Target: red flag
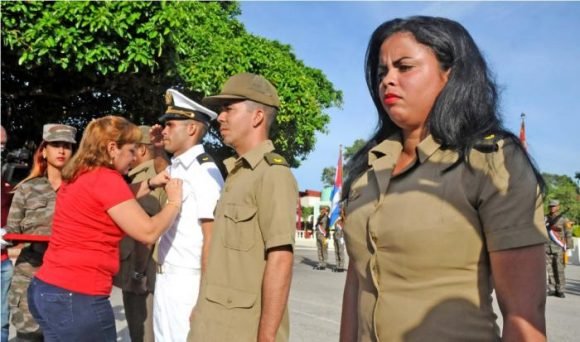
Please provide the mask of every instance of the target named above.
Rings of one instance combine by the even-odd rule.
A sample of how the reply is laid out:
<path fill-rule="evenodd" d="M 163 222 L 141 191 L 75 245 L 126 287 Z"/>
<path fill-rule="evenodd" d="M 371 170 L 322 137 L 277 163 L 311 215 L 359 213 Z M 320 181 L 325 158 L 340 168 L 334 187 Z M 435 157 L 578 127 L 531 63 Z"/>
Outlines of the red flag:
<path fill-rule="evenodd" d="M 521 115 L 521 125 L 520 129 L 519 138 L 524 148 L 525 149 L 527 150 L 526 134 L 525 129 L 525 120 L 524 122 L 525 115 L 523 112 Z"/>

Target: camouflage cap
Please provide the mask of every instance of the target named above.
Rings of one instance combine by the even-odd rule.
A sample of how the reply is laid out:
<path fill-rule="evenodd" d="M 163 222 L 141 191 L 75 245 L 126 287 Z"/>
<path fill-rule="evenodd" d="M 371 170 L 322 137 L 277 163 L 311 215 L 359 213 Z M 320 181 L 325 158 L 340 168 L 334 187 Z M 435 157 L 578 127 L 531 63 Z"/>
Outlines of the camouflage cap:
<path fill-rule="evenodd" d="M 58 124 L 45 124 L 43 127 L 43 140 L 47 142 L 66 142 L 76 144 L 75 138 L 77 130 L 73 127 L 68 125 Z"/>
<path fill-rule="evenodd" d="M 146 125 L 142 125 L 138 127 L 140 129 L 141 133 L 141 138 L 139 142 L 141 144 L 151 144 L 150 138 L 150 134 L 149 134 L 151 127 Z"/>
<path fill-rule="evenodd" d="M 213 96 L 205 97 L 202 101 L 203 104 L 213 108 L 220 107 L 224 102 L 240 100 L 250 100 L 277 108 L 280 108 L 280 101 L 275 87 L 263 76 L 250 73 L 240 73 L 229 78 L 224 85 L 220 94 Z"/>
<path fill-rule="evenodd" d="M 209 122 L 217 118 L 217 113 L 195 102 L 176 90 L 172 89 L 167 89 L 165 97 L 167 108 L 166 113 L 158 119 L 162 122 L 169 120 L 183 120 L 190 119 L 202 122 L 208 126 Z"/>
<path fill-rule="evenodd" d="M 549 203 L 549 207 L 557 206 L 561 204 L 560 203 L 558 200 L 550 200 Z"/>

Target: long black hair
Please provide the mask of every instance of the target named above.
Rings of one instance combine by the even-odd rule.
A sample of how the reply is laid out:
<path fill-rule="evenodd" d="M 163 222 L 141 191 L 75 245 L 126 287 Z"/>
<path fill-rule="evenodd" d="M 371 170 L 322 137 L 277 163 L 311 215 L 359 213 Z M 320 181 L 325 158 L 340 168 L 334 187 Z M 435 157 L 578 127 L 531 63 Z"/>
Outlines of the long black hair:
<path fill-rule="evenodd" d="M 352 182 L 368 169 L 367 156 L 369 150 L 391 135 L 401 130 L 393 123 L 381 104 L 378 69 L 380 47 L 386 39 L 396 33 L 405 32 L 412 34 L 417 42 L 430 48 L 434 53 L 443 72 L 451 69 L 446 84 L 437 98 L 427 118 L 427 127 L 431 135 L 443 148 L 457 151 L 460 156 L 459 160 L 467 162 L 470 151 L 483 137 L 493 134 L 512 141 L 523 150 L 521 143 L 517 137 L 504 128 L 499 112 L 499 103 L 497 87 L 482 55 L 479 49 L 468 32 L 461 24 L 445 18 L 421 16 L 415 16 L 404 19 L 396 19 L 385 22 L 375 29 L 368 44 L 365 60 L 365 75 L 368 88 L 378 113 L 378 125 L 374 134 L 365 145 L 355 154 L 347 165 L 348 177 L 345 183 L 343 195 L 347 196 Z M 541 175 L 528 157 L 543 193 L 544 185 Z"/>

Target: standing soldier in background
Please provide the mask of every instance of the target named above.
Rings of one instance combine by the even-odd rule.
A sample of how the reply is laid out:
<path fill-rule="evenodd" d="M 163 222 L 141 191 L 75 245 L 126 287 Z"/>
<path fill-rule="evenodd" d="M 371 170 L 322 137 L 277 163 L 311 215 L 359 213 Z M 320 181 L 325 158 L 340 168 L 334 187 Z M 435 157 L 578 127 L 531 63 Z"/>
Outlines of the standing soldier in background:
<path fill-rule="evenodd" d="M 226 145 L 233 147 L 238 156 L 225 160 L 228 176 L 215 215 L 215 223 L 207 270 L 205 274 L 199 299 L 191 319 L 191 329 L 187 341 L 205 342 L 222 341 L 250 342 L 261 341 L 289 341 L 289 323 L 287 305 L 292 275 L 293 253 L 296 225 L 296 204 L 298 200 L 297 184 L 284 158 L 273 151 L 274 147 L 268 136 L 280 104 L 276 90 L 271 83 L 261 76 L 244 72 L 231 77 L 225 84 L 220 95 L 203 98 L 203 103 L 211 107 L 221 109 L 218 119 L 223 140 Z"/>
<path fill-rule="evenodd" d="M 345 261 L 344 248 L 345 250 L 344 235 L 344 225 L 345 219 L 344 208 L 342 205 L 340 208 L 340 215 L 335 223 L 334 228 L 334 233 L 333 238 L 335 251 L 336 263 L 335 272 L 344 272 L 345 270 L 344 265 Z"/>
<path fill-rule="evenodd" d="M 12 323 L 16 329 L 17 341 L 43 341 L 43 335 L 40 327 L 29 311 L 27 293 L 30 282 L 43 262 L 44 254 L 48 246 L 48 237 L 51 233 L 51 229 L 57 192 L 62 184 L 62 169 L 70 159 L 72 155 L 72 147 L 75 142 L 76 129 L 70 126 L 57 124 L 46 124 L 43 128 L 43 140 L 34 153 L 32 169 L 29 175 L 15 187 L 13 200 L 10 209 L 6 226 L 7 233 L 27 234 L 43 236 L 46 241 L 33 241 L 22 249 L 16 261 L 8 298 L 9 302 Z"/>
<path fill-rule="evenodd" d="M 546 227 L 548 231 L 549 240 L 546 244 L 546 267 L 548 271 L 548 295 L 552 295 L 560 298 L 564 298 L 565 280 L 564 262 L 563 255 L 566 250 L 566 237 L 567 233 L 566 226 L 567 219 L 559 212 L 560 208 L 560 204 L 558 200 L 549 200 L 549 213 L 546 222 Z"/>
<path fill-rule="evenodd" d="M 328 247 L 329 229 L 329 225 L 328 206 L 320 206 L 321 211 L 316 224 L 316 234 L 318 257 L 318 265 L 313 269 L 318 270 L 326 270 L 326 263 L 328 256 Z"/>
<path fill-rule="evenodd" d="M 185 341 L 189 330 L 189 319 L 198 297 L 201 280 L 205 272 L 214 218 L 214 211 L 224 181 L 219 170 L 210 155 L 206 153 L 201 143 L 211 121 L 217 117 L 216 113 L 202 106 L 175 90 L 169 88 L 166 93 L 167 111 L 160 119 L 165 126 L 161 132 L 165 150 L 173 154 L 170 166 L 166 169 L 170 175 L 183 180 L 182 204 L 180 214 L 171 227 L 161 237 L 158 244 L 158 273 L 156 279 L 156 288 L 154 296 L 154 329 L 156 341 Z"/>
<path fill-rule="evenodd" d="M 123 303 L 130 336 L 132 342 L 154 342 L 153 323 L 153 295 L 155 283 L 156 266 L 152 258 L 152 246 L 139 242 L 126 235 L 120 242 L 120 270 L 113 279 L 113 284 L 122 289 Z M 142 134 L 141 140 L 136 147 L 136 155 L 131 170 L 127 176 L 131 183 L 139 183 L 155 176 L 154 159 L 154 152 L 149 136 L 150 126 L 138 126 Z M 158 188 L 137 199 L 138 202 L 148 215 L 153 216 L 159 212 L 167 199 L 165 192 L 162 188 Z"/>

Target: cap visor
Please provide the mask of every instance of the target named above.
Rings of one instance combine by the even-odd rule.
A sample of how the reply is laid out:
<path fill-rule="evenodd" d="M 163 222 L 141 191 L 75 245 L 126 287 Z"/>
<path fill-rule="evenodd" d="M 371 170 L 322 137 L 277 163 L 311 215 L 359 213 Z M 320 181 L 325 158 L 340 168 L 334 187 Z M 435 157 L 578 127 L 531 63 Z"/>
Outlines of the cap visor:
<path fill-rule="evenodd" d="M 227 95 L 223 94 L 225 95 L 218 95 L 206 97 L 202 99 L 202 104 L 208 107 L 213 108 L 218 108 L 225 103 L 229 102 L 242 101 L 247 99 L 246 97 L 234 95 Z"/>
<path fill-rule="evenodd" d="M 57 139 L 45 140 L 43 141 L 50 142 L 65 142 L 67 143 L 76 144 L 76 141 L 74 139 L 60 138 L 55 138 Z"/>
<path fill-rule="evenodd" d="M 170 120 L 185 120 L 189 118 L 183 116 L 172 114 L 165 114 L 158 118 L 159 123 L 160 122 L 164 122 Z"/>

